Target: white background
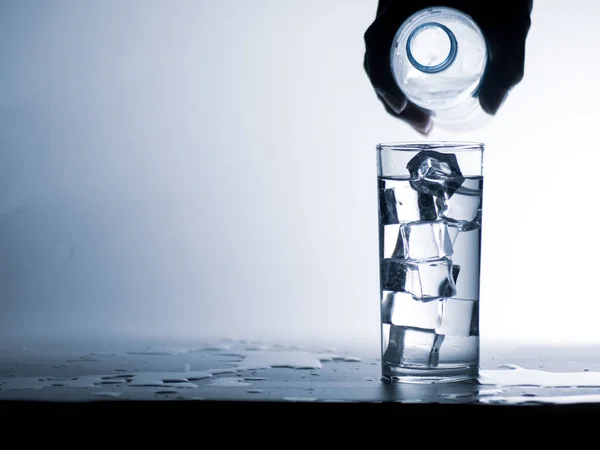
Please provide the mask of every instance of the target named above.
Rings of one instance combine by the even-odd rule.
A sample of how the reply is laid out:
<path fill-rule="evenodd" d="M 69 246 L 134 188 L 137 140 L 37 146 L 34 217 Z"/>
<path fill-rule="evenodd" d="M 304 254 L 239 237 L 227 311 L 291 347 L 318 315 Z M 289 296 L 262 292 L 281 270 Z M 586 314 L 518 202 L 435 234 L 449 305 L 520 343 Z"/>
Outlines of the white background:
<path fill-rule="evenodd" d="M 379 322 L 375 143 L 422 139 L 415 131 L 385 113 L 363 70 L 364 32 L 374 18 L 377 0 L 74 1 L 35 1 L 0 2 L 0 336 L 100 335 L 245 338 L 295 342 L 313 341 L 379 350 Z M 481 302 L 482 342 L 600 342 L 598 209 L 600 153 L 598 146 L 600 88 L 598 5 L 592 0 L 535 0 L 527 48 L 525 77 L 486 129 L 466 136 L 433 132 L 430 138 L 486 142 Z"/>

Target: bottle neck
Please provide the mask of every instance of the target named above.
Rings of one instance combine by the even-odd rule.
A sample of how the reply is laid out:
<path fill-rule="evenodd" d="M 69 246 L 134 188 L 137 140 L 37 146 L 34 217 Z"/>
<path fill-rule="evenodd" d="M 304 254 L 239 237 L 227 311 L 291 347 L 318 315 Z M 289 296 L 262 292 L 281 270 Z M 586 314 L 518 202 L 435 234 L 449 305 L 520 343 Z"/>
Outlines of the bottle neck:
<path fill-rule="evenodd" d="M 406 54 L 409 61 L 416 69 L 424 73 L 433 74 L 441 72 L 448 68 L 456 59 L 458 48 L 458 44 L 454 33 L 447 27 L 441 23 L 433 22 L 428 22 L 420 25 L 411 32 L 406 43 Z"/>

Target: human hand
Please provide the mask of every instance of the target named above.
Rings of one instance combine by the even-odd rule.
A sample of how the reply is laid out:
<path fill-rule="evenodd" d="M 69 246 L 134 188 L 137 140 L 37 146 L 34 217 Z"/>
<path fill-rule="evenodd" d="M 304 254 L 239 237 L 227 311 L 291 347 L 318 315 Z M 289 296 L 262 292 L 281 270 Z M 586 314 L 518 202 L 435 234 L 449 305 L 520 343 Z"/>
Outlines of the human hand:
<path fill-rule="evenodd" d="M 390 51 L 395 34 L 404 21 L 417 11 L 433 6 L 445 6 L 456 9 L 470 16 L 480 28 L 488 45 L 488 61 L 479 92 L 479 101 L 483 111 L 494 116 L 512 88 L 522 80 L 524 72 L 525 44 L 531 22 L 530 18 L 533 0 L 522 0 L 507 2 L 486 2 L 479 0 L 448 0 L 440 2 L 433 0 L 379 0 L 376 18 L 364 34 L 366 48 L 364 60 L 364 68 L 379 99 L 388 113 L 408 123 L 417 131 L 427 135 L 433 126 L 432 112 L 418 106 L 407 100 L 395 81 L 390 67 Z"/>

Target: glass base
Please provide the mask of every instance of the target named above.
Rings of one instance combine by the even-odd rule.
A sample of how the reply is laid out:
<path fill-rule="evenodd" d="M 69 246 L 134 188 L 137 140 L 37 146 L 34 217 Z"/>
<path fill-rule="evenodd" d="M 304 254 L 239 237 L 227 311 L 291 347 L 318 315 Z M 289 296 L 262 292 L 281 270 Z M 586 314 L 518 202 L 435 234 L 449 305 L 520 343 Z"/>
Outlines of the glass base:
<path fill-rule="evenodd" d="M 382 376 L 381 381 L 389 383 L 405 383 L 420 384 L 447 383 L 467 381 L 477 379 L 479 374 L 479 368 L 477 364 L 471 365 L 445 367 L 441 366 L 434 368 L 420 368 L 390 365 L 392 364 L 382 363 Z"/>

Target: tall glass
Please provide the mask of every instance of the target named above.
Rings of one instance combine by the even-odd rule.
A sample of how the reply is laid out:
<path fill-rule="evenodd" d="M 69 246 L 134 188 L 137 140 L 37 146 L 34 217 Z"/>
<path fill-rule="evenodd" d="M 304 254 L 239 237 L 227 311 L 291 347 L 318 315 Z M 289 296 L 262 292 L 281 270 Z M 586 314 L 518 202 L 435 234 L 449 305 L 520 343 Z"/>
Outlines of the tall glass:
<path fill-rule="evenodd" d="M 379 217 L 380 291 L 382 362 L 382 376 L 385 381 L 423 383 L 460 381 L 478 377 L 479 364 L 479 305 L 481 228 L 483 183 L 482 166 L 484 145 L 479 143 L 443 142 L 391 143 L 377 145 Z"/>

